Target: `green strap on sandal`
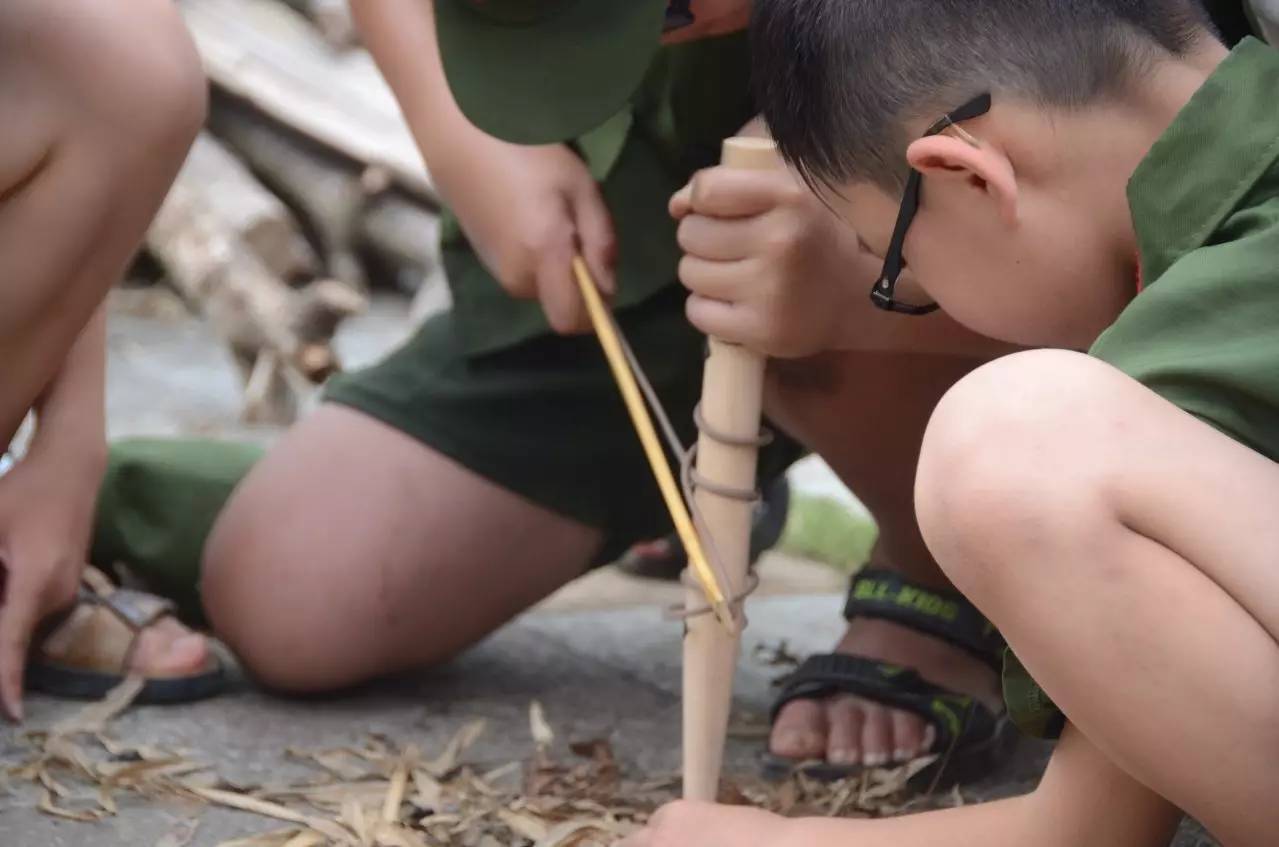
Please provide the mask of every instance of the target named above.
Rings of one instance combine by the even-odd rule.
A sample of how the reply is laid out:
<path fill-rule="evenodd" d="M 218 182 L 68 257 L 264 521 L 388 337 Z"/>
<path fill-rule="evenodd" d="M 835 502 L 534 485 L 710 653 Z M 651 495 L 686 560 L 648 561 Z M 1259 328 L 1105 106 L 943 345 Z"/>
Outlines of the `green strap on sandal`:
<path fill-rule="evenodd" d="M 867 568 L 854 577 L 844 610 L 845 620 L 861 617 L 886 620 L 929 635 L 965 650 L 997 671 L 1001 668 L 1005 642 L 993 625 L 963 596 L 954 591 L 938 591 L 910 582 L 895 572 Z"/>
<path fill-rule="evenodd" d="M 913 669 L 864 657 L 834 653 L 811 656 L 797 670 L 780 681 L 780 690 L 770 714 L 773 721 L 790 701 L 852 695 L 918 715 L 935 728 L 935 740 L 929 752 L 939 759 L 911 780 L 917 786 L 974 779 L 988 773 L 1016 739 L 1005 714 L 998 714 L 974 697 L 947 690 L 924 679 Z M 922 632 L 968 652 L 998 673 L 1002 667 L 1005 643 L 995 628 L 960 593 L 940 591 L 911 582 L 895 572 L 871 569 L 862 571 L 852 582 L 844 612 L 848 620 L 859 617 L 885 620 Z M 837 779 L 856 775 L 864 765 L 835 765 L 825 762 L 799 762 L 770 754 L 765 757 L 765 772 L 776 777 L 797 770 L 819 779 Z"/>
<path fill-rule="evenodd" d="M 972 697 L 955 693 L 926 681 L 915 670 L 862 657 L 842 654 L 824 654 L 810 657 L 784 682 L 784 690 L 772 707 L 771 716 L 773 720 L 787 703 L 800 699 L 821 699 L 840 694 L 853 694 L 888 706 L 917 714 L 936 727 L 936 740 L 932 752 L 942 753 L 961 743 L 990 738 L 993 734 L 999 719 L 990 709 Z"/>

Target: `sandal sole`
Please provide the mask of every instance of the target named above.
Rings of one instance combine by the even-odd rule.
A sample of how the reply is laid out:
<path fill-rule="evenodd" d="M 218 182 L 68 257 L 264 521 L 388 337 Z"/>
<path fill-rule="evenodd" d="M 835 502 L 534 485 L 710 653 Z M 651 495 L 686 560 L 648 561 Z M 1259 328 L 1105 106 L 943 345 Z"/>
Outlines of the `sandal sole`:
<path fill-rule="evenodd" d="M 60 698 L 80 700 L 100 700 L 124 680 L 124 676 L 42 663 L 32 663 L 27 669 L 26 684 L 29 689 Z M 196 702 L 214 697 L 226 691 L 229 686 L 228 674 L 220 663 L 218 668 L 196 676 L 186 677 L 148 679 L 134 702 L 141 705 L 175 704 Z"/>

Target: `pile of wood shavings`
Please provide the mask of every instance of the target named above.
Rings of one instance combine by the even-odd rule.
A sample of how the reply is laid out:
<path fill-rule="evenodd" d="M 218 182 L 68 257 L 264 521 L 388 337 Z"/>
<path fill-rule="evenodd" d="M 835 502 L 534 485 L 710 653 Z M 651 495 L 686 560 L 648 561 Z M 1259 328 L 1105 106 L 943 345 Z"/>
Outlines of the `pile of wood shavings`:
<path fill-rule="evenodd" d="M 12 781 L 32 783 L 42 792 L 38 808 L 46 814 L 90 824 L 118 814 L 117 795 L 152 801 L 182 800 L 240 810 L 283 824 L 262 833 L 223 842 L 218 847 L 433 847 L 446 844 L 464 847 L 590 847 L 610 844 L 643 824 L 653 809 L 678 796 L 678 777 L 638 782 L 624 778 L 607 740 L 572 743 L 561 750 L 539 704 L 530 706 L 530 730 L 537 750 L 531 760 L 487 768 L 467 759 L 467 752 L 484 731 L 483 721 L 468 724 L 434 757 L 382 736 L 371 735 L 359 746 L 320 750 L 287 749 L 285 754 L 315 770 L 312 778 L 285 784 L 233 785 L 186 751 L 122 744 L 105 734 L 110 720 L 130 705 L 142 683 L 131 679 L 102 701 L 46 731 L 26 736 L 33 752 L 26 761 L 4 772 Z M 871 771 L 855 779 L 826 784 L 799 776 L 780 783 L 725 781 L 721 801 L 753 805 L 787 815 L 878 816 L 920 807 L 920 801 L 901 805 L 908 779 L 929 763 L 924 759 L 901 768 Z M 190 819 L 163 837 L 155 847 L 183 847 L 193 839 L 198 821 Z M 924 805 L 938 805 L 938 798 L 926 798 Z M 942 804 L 962 802 L 956 794 Z"/>

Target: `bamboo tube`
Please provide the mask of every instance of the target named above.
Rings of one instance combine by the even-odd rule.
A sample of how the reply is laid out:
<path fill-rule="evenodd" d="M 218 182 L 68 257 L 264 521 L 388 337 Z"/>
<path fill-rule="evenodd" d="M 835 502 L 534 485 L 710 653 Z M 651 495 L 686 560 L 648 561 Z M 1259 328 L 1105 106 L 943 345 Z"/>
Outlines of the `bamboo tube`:
<path fill-rule="evenodd" d="M 731 703 L 733 678 L 740 644 L 740 630 L 733 635 L 708 614 L 688 618 L 683 651 L 683 774 L 685 799 L 709 801 L 716 800 Z M 758 447 L 723 443 L 707 433 L 722 433 L 745 441 L 757 434 L 761 417 L 765 356 L 710 337 L 710 353 L 705 365 L 701 410 L 706 427 L 698 441 L 697 470 L 701 477 L 717 485 L 747 491 L 755 487 Z M 752 503 L 719 495 L 704 487 L 697 490 L 696 499 L 723 569 L 724 591 L 731 599 L 742 591 L 747 579 Z M 722 164 L 731 167 L 765 170 L 782 167 L 772 140 L 756 138 L 729 138 L 723 143 Z M 686 594 L 687 609 L 705 608 L 706 598 L 698 588 L 690 587 Z"/>

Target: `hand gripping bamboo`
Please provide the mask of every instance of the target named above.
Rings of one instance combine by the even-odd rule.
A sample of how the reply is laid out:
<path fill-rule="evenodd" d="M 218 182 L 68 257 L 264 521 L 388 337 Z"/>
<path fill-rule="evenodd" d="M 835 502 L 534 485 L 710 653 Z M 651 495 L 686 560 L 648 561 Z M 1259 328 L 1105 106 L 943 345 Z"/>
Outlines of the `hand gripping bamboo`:
<path fill-rule="evenodd" d="M 752 491 L 755 485 L 765 363 L 765 356 L 711 337 L 704 373 L 696 470 L 700 481 L 695 496 L 709 537 L 708 544 L 719 557 L 727 597 L 740 597 L 746 587 L 753 503 L 742 497 L 726 496 L 725 491 Z M 688 616 L 683 653 L 683 774 L 685 799 L 712 801 L 716 798 L 730 711 L 733 679 L 740 643 L 740 629 L 732 634 L 707 613 Z M 730 138 L 723 143 L 722 164 L 731 167 L 764 170 L 783 167 L 772 140 L 756 138 Z M 688 611 L 706 608 L 706 596 L 694 585 L 685 592 Z"/>

